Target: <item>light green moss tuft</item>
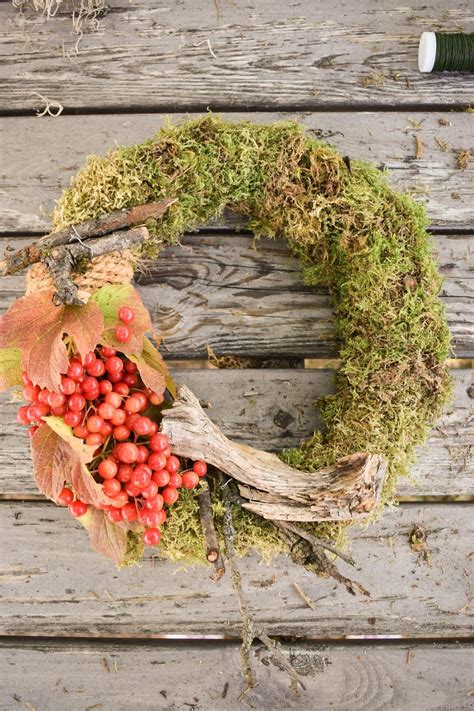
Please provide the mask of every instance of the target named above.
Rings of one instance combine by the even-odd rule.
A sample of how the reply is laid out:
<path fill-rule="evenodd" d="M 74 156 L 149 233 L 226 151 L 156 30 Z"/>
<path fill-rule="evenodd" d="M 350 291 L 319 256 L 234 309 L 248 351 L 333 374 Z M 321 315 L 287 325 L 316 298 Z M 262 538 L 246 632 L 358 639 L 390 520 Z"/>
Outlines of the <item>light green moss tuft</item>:
<path fill-rule="evenodd" d="M 287 450 L 280 456 L 295 467 L 312 471 L 354 451 L 379 452 L 389 459 L 389 474 L 383 501 L 392 501 L 398 476 L 407 475 L 416 445 L 421 444 L 450 394 L 450 380 L 445 362 L 450 350 L 449 334 L 439 297 L 440 281 L 431 254 L 424 209 L 408 196 L 391 190 L 384 174 L 368 164 L 352 160 L 350 172 L 336 150 L 307 136 L 300 126 L 287 122 L 262 127 L 247 122 L 227 123 L 211 115 L 176 126 L 168 125 L 143 144 L 114 150 L 104 157 L 91 156 L 59 200 L 52 219 L 57 229 L 96 217 L 115 209 L 167 197 L 177 197 L 161 222 L 150 224 L 154 240 L 147 248 L 147 256 L 157 256 L 163 244 L 178 241 L 182 233 L 194 229 L 220 215 L 226 206 L 249 217 L 251 230 L 258 236 L 284 236 L 293 252 L 301 259 L 304 281 L 310 285 L 327 285 L 332 296 L 341 367 L 337 374 L 337 393 L 319 402 L 326 428 L 298 449 Z M 175 560 L 203 560 L 204 551 L 195 496 L 188 495 L 172 510 L 163 539 L 163 551 Z M 234 512 L 240 554 L 253 547 L 267 556 L 284 545 L 272 526 L 243 511 Z M 337 538 L 341 526 L 317 524 L 310 529 Z M 219 520 L 221 503 L 215 500 L 216 516 Z"/>

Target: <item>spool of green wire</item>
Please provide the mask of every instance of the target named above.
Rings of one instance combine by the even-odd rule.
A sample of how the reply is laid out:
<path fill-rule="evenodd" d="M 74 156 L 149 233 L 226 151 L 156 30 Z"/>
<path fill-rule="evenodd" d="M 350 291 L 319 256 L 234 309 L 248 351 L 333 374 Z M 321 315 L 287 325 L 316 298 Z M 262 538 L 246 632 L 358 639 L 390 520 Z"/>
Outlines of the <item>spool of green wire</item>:
<path fill-rule="evenodd" d="M 445 71 L 458 72 L 474 72 L 474 34 L 423 32 L 420 39 L 418 58 L 418 65 L 420 72 L 441 72 Z"/>

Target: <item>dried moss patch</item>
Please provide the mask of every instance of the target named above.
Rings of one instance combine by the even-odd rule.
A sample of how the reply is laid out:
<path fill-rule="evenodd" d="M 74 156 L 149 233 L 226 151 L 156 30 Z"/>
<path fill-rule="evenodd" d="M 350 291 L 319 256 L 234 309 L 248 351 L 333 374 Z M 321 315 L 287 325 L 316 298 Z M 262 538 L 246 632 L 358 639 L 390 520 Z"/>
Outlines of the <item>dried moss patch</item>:
<path fill-rule="evenodd" d="M 386 175 L 367 163 L 352 160 L 349 167 L 332 147 L 307 136 L 301 126 L 288 122 L 259 126 L 247 122 L 227 123 L 211 115 L 179 125 L 168 125 L 143 144 L 115 149 L 104 157 L 91 156 L 59 200 L 52 219 L 57 229 L 122 208 L 165 197 L 177 198 L 160 223 L 149 223 L 153 238 L 144 256 L 157 257 L 163 244 L 176 242 L 181 235 L 221 215 L 226 206 L 247 216 L 255 236 L 284 236 L 294 254 L 301 259 L 303 280 L 309 285 L 327 285 L 332 297 L 341 366 L 336 375 L 337 393 L 319 402 L 326 428 L 297 449 L 282 452 L 282 458 L 294 466 L 311 472 L 354 450 L 385 454 L 389 461 L 389 473 L 383 501 L 393 501 L 397 477 L 408 474 L 415 447 L 423 441 L 451 392 L 446 362 L 450 349 L 449 333 L 438 295 L 441 283 L 431 254 L 425 209 L 406 194 L 399 194 L 389 186 Z M 164 552 L 174 559 L 201 560 L 204 552 L 195 497 L 188 496 L 175 508 L 166 525 Z M 235 511 L 240 553 L 257 546 L 265 555 L 284 545 L 272 526 L 243 511 Z M 311 529 L 337 538 L 342 528 L 334 525 L 314 525 Z M 217 519 L 220 502 L 215 500 Z"/>

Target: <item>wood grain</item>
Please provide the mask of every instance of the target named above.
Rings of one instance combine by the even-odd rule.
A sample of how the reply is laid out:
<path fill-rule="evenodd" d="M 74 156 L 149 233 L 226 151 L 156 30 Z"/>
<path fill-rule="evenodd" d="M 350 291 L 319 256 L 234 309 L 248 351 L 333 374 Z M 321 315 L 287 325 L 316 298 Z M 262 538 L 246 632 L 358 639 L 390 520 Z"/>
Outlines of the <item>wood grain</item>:
<path fill-rule="evenodd" d="M 322 426 L 318 414 L 312 403 L 316 398 L 331 393 L 333 384 L 333 372 L 328 370 L 258 370 L 190 370 L 174 371 L 174 377 L 189 386 L 203 402 L 210 403 L 209 415 L 223 430 L 226 435 L 241 443 L 268 450 L 277 451 L 297 444 Z M 412 472 L 413 479 L 400 479 L 398 492 L 401 496 L 422 495 L 474 495 L 474 433 L 472 411 L 472 370 L 457 370 L 452 373 L 454 381 L 454 403 L 434 428 L 426 445 L 420 448 Z M 15 422 L 17 403 L 9 402 L 11 395 L 3 394 L 0 401 L 2 405 L 0 467 L 1 472 L 0 493 L 1 498 L 38 497 L 39 493 L 33 480 L 28 439 L 23 428 Z"/>
<path fill-rule="evenodd" d="M 441 9 L 418 0 L 394 7 L 390 0 L 351 2 L 343 5 L 297 0 L 285 9 L 270 0 L 242 3 L 201 3 L 198 12 L 192 0 L 159 6 L 152 0 L 118 0 L 111 5 L 97 33 L 86 33 L 79 42 L 79 54 L 74 53 L 78 36 L 71 33 L 71 18 L 66 6 L 50 21 L 33 14 L 20 17 L 7 1 L 0 4 L 0 65 L 2 69 L 2 110 L 26 112 L 43 105 L 33 91 L 60 102 L 66 109 L 181 108 L 255 108 L 349 106 L 456 105 L 472 101 L 472 77 L 454 78 L 440 74 L 419 74 L 417 67 L 417 48 L 422 30 L 473 31 L 472 7 L 464 0 L 454 0 Z"/>
<path fill-rule="evenodd" d="M 304 711 L 314 711 L 316 698 L 319 711 L 336 708 L 340 711 L 403 711 L 415 708 L 419 711 L 438 709 L 469 709 L 472 648 L 465 644 L 391 644 L 369 643 L 346 645 L 285 643 L 283 650 L 304 681 L 307 691 L 296 696 L 289 690 L 286 675 L 272 663 L 266 651 L 259 646 L 254 649 L 253 664 L 259 684 L 239 702 L 238 698 L 244 687 L 239 665 L 239 649 L 237 643 L 190 643 L 149 641 L 145 644 L 122 644 L 114 642 L 68 641 L 3 640 L 0 644 L 3 672 L 0 687 L 6 708 L 12 709 L 28 703 L 36 709 L 66 708 L 70 711 L 80 711 L 107 708 L 123 711 L 127 708 L 125 701 L 133 694 L 133 711 L 169 711 L 191 707 L 196 711 L 232 711 L 236 708 L 267 709 Z M 105 691 L 108 705 L 103 704 Z"/>
<path fill-rule="evenodd" d="M 399 635 L 419 638 L 464 637 L 472 634 L 472 616 L 469 606 L 469 590 L 473 564 L 470 541 L 474 518 L 469 504 L 406 505 L 386 513 L 380 521 L 367 529 L 350 531 L 351 547 L 357 563 L 356 570 L 341 562 L 339 568 L 370 591 L 371 597 L 353 596 L 330 579 L 324 580 L 292 563 L 283 555 L 266 567 L 255 555 L 247 557 L 243 563 L 245 592 L 250 609 L 257 623 L 265 623 L 268 634 L 323 639 L 360 635 Z M 165 635 L 240 635 L 241 622 L 228 574 L 217 584 L 210 580 L 208 567 L 184 569 L 178 565 L 146 557 L 139 566 L 117 572 L 111 563 L 91 550 L 86 533 L 65 511 L 51 504 L 2 502 L 0 506 L 0 536 L 9 544 L 4 546 L 1 566 L 0 635 L 97 636 L 147 638 Z M 425 528 L 431 560 L 411 549 L 409 539 L 414 523 Z M 294 588 L 295 581 L 315 602 L 315 610 L 309 609 Z"/>
<path fill-rule="evenodd" d="M 370 161 L 390 170 L 390 182 L 398 190 L 412 190 L 417 198 L 427 202 L 429 216 L 435 229 L 473 227 L 471 204 L 474 162 L 463 172 L 456 167 L 455 149 L 472 147 L 472 114 L 446 111 L 430 114 L 419 112 L 328 112 L 308 113 L 295 111 L 291 113 L 224 113 L 223 117 L 230 120 L 248 120 L 258 123 L 269 123 L 279 120 L 293 119 L 301 123 L 317 137 L 330 142 L 345 155 Z M 61 192 L 68 184 L 71 176 L 83 165 L 89 153 L 103 154 L 112 147 L 140 142 L 154 134 L 167 119 L 180 120 L 181 115 L 132 113 L 123 115 L 61 116 L 57 119 L 29 117 L 0 118 L 0 173 L 3 185 L 0 194 L 0 232 L 45 232 L 49 226 L 47 216 Z M 415 156 L 415 134 L 420 136 L 425 147 L 423 157 L 417 160 Z M 448 151 L 442 152 L 436 138 L 446 141 Z M 452 87 L 459 85 L 452 77 L 448 80 Z M 449 125 L 439 126 L 439 118 L 447 121 Z M 59 90 L 58 79 L 54 79 L 55 93 Z"/>
<path fill-rule="evenodd" d="M 256 246 L 250 236 L 200 233 L 184 237 L 181 245 L 166 249 L 145 275 L 139 278 L 141 296 L 150 312 L 156 329 L 165 340 L 163 354 L 176 359 L 207 357 L 207 347 L 211 346 L 217 354 L 264 356 L 331 357 L 338 353 L 332 335 L 332 313 L 327 292 L 323 288 L 312 289 L 303 285 L 300 278 L 299 262 L 291 257 L 283 241 L 260 240 Z M 452 346 L 457 358 L 474 356 L 474 278 L 472 268 L 471 236 L 436 235 L 434 248 L 445 280 L 441 293 L 453 339 Z M 19 275 L 2 279 L 0 286 L 0 310 L 6 308 L 24 292 L 24 276 Z M 0 243 L 19 247 L 27 243 L 22 239 L 3 239 Z"/>

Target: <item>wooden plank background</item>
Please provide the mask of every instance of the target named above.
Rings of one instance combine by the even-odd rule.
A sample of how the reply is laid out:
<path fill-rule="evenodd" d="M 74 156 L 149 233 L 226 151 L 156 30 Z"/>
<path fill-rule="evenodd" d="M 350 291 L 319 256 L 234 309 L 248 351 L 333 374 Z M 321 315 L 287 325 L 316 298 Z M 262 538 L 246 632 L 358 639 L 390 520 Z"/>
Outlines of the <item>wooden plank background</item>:
<path fill-rule="evenodd" d="M 472 704 L 470 671 L 473 466 L 472 370 L 454 370 L 455 399 L 418 454 L 411 479 L 400 482 L 400 497 L 429 496 L 430 500 L 401 504 L 368 529 L 352 529 L 349 544 L 358 564 L 355 571 L 340 567 L 370 590 L 371 598 L 353 597 L 330 581 L 317 578 L 280 556 L 267 567 L 254 555 L 245 560 L 244 585 L 252 613 L 285 642 L 283 649 L 308 686 L 308 693 L 295 698 L 287 687 L 287 677 L 258 645 L 254 649 L 258 688 L 239 701 L 243 687 L 238 656 L 240 620 L 228 577 L 213 585 L 205 568 L 188 569 L 148 556 L 139 567 L 118 573 L 90 549 L 84 531 L 63 511 L 40 499 L 32 482 L 27 440 L 14 421 L 15 404 L 2 397 L 0 472 L 0 531 L 4 542 L 0 565 L 1 709 L 100 709 L 143 708 L 200 710 L 235 708 L 319 709 L 468 709 Z M 14 11 L 10 2 L 0 1 L 0 240 L 17 246 L 48 229 L 48 216 L 58 196 L 90 152 L 102 153 L 115 144 L 136 143 L 151 135 L 165 122 L 210 109 L 221 111 L 225 119 L 261 122 L 292 118 L 345 154 L 390 168 L 390 183 L 426 202 L 438 265 L 445 279 L 442 295 L 457 357 L 474 358 L 472 247 L 472 164 L 460 171 L 456 159 L 459 149 L 472 150 L 472 113 L 461 111 L 473 100 L 473 75 L 421 75 L 416 68 L 417 41 L 422 30 L 473 31 L 472 6 L 459 0 L 431 7 L 420 0 L 399 7 L 387 1 L 327 4 L 298 0 L 283 8 L 268 0 L 245 4 L 223 2 L 158 4 L 148 0 L 119 0 L 110 4 L 98 30 L 80 37 L 71 33 L 70 0 L 65 1 L 54 19 Z M 326 292 L 302 287 L 296 265 L 281 242 L 260 241 L 256 251 L 240 220 L 230 216 L 198 233 L 184 236 L 182 246 L 168 249 L 138 286 L 165 338 L 164 353 L 169 360 L 202 358 L 210 344 L 217 353 L 279 359 L 277 368 L 241 370 L 178 369 L 175 375 L 213 405 L 210 414 L 231 437 L 274 450 L 294 445 L 321 425 L 311 401 L 333 389 L 333 371 L 302 368 L 305 359 L 338 355 L 331 334 L 331 310 Z M 23 292 L 22 276 L 0 283 L 0 310 L 4 310 Z M 34 117 L 34 108 L 45 104 L 33 91 L 63 104 L 64 112 L 58 119 Z M 427 532 L 427 553 L 413 551 L 408 537 L 416 524 Z M 306 605 L 294 587 L 295 582 L 316 602 L 314 611 Z M 423 155 L 416 159 L 415 136 L 423 142 Z M 464 503 L 439 502 L 448 496 L 463 497 Z M 281 428 L 281 412 L 290 424 Z M 299 367 L 284 368 L 284 359 Z"/>
<path fill-rule="evenodd" d="M 109 6 L 108 14 L 102 22 L 102 31 L 82 37 L 77 56 L 73 50 L 78 36 L 71 36 L 71 21 L 65 6 L 55 17 L 55 24 L 40 19 L 32 24 L 12 13 L 7 3 L 0 3 L 0 58 L 4 80 L 3 108 L 10 112 L 31 111 L 35 91 L 60 102 L 69 110 L 122 110 L 126 108 L 162 110 L 205 110 L 210 105 L 223 110 L 238 106 L 255 109 L 287 107 L 309 109 L 330 106 L 346 109 L 363 106 L 458 106 L 472 101 L 472 76 L 458 82 L 439 74 L 419 74 L 417 68 L 417 47 L 421 31 L 441 28 L 445 31 L 473 31 L 472 4 L 462 0 L 432 6 L 420 0 L 397 6 L 387 0 L 327 4 L 296 0 L 284 9 L 272 0 L 260 0 L 256 3 L 205 2 L 198 5 L 192 0 L 158 6 L 153 0 L 118 0 Z"/>
<path fill-rule="evenodd" d="M 183 709 L 233 711 L 236 707 L 236 699 L 243 690 L 238 647 L 235 643 L 192 643 L 156 641 L 146 645 L 112 642 L 85 642 L 17 640 L 11 650 L 0 642 L 0 650 L 8 652 L 9 696 L 5 699 L 10 708 L 21 708 L 28 704 L 39 710 L 51 708 L 51 703 L 71 711 L 127 708 L 124 702 L 133 693 L 133 711 L 149 709 Z M 245 697 L 245 707 L 268 709 L 268 699 L 274 699 L 272 708 L 313 711 L 317 702 L 317 709 L 336 708 L 340 711 L 373 711 L 374 707 L 390 711 L 412 708 L 422 711 L 437 709 L 468 709 L 471 697 L 469 657 L 473 649 L 465 644 L 395 644 L 390 647 L 379 644 L 367 645 L 306 644 L 302 646 L 285 644 L 283 648 L 297 670 L 309 691 L 296 697 L 289 689 L 285 676 L 268 658 L 268 653 L 261 646 L 256 649 L 257 667 L 258 686 Z M 106 689 L 107 705 L 103 704 Z"/>

